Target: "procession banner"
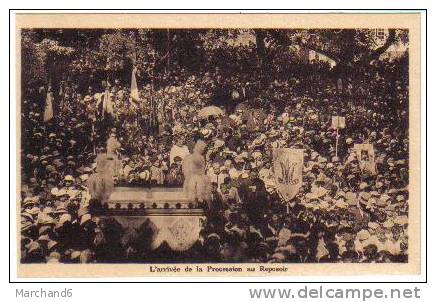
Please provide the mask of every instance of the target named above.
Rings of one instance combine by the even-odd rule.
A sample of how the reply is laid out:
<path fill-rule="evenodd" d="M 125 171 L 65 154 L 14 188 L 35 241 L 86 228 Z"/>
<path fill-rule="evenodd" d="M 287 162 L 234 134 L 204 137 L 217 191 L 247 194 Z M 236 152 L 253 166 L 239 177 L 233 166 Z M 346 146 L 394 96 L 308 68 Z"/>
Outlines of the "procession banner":
<path fill-rule="evenodd" d="M 302 185 L 303 154 L 304 149 L 278 148 L 274 148 L 273 151 L 273 159 L 274 175 L 277 188 L 283 198 L 288 201 L 295 197 L 299 190 Z"/>
<path fill-rule="evenodd" d="M 345 117 L 339 116 L 332 116 L 332 126 L 330 126 L 334 129 L 341 129 L 345 128 Z"/>
<path fill-rule="evenodd" d="M 50 90 L 48 93 L 47 91 L 45 106 L 44 114 L 43 118 L 44 122 L 47 122 L 53 118 L 53 94 Z"/>
<path fill-rule="evenodd" d="M 337 88 L 340 93 L 342 93 L 343 89 L 343 83 L 341 78 L 339 78 L 337 82 Z"/>
<path fill-rule="evenodd" d="M 354 147 L 359 164 L 360 170 L 361 168 L 362 173 L 367 172 L 371 174 L 372 175 L 376 175 L 377 173 L 376 168 L 375 157 L 375 153 L 374 148 L 372 144 L 355 144 Z"/>
<path fill-rule="evenodd" d="M 106 89 L 104 94 L 103 97 L 103 117 L 105 112 L 112 115 L 113 113 L 113 106 L 110 93 L 109 94 L 109 89 Z"/>
<path fill-rule="evenodd" d="M 246 114 L 245 116 L 247 120 L 247 126 L 248 130 L 252 132 L 257 131 L 261 128 L 266 117 L 266 115 L 263 109 L 249 109 Z M 243 118 L 244 120 L 244 115 Z"/>
<path fill-rule="evenodd" d="M 139 94 L 136 77 L 136 68 L 133 68 L 132 72 L 131 83 L 131 89 L 130 96 L 133 101 L 139 101 Z"/>

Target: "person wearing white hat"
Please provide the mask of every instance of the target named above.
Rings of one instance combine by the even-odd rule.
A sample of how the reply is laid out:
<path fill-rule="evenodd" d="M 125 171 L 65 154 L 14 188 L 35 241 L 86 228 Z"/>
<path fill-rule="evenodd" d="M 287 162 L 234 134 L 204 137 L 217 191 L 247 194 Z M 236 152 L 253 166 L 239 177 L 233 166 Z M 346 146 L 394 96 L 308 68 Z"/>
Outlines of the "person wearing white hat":
<path fill-rule="evenodd" d="M 46 262 L 49 263 L 59 263 L 61 259 L 61 254 L 58 252 L 53 251 L 53 252 L 50 253 L 49 256 L 46 257 Z"/>
<path fill-rule="evenodd" d="M 394 236 L 392 232 L 387 232 L 386 235 L 386 242 L 385 240 L 383 249 L 391 254 L 395 256 L 400 254 L 402 253 L 401 244 L 400 240 L 394 238 Z"/>
<path fill-rule="evenodd" d="M 64 182 L 67 183 L 72 183 L 74 180 L 73 176 L 69 175 L 66 175 L 64 178 Z"/>
<path fill-rule="evenodd" d="M 30 209 L 34 207 L 36 203 L 34 198 L 30 197 L 26 197 L 26 199 L 25 197 L 22 203 L 24 208 L 26 209 Z"/>
<path fill-rule="evenodd" d="M 76 195 L 77 191 L 74 187 L 74 177 L 71 175 L 66 175 L 64 178 L 64 187 L 58 190 L 57 195 L 57 197 L 68 195 L 70 198 Z"/>
<path fill-rule="evenodd" d="M 72 220 L 72 219 L 71 215 L 67 213 L 63 213 L 59 218 L 58 222 L 56 224 L 55 228 L 57 229 L 63 227 L 65 223 L 69 222 L 70 224 Z"/>
<path fill-rule="evenodd" d="M 50 193 L 56 198 L 59 196 L 59 189 L 55 187 L 51 189 Z"/>
<path fill-rule="evenodd" d="M 370 232 L 368 230 L 362 229 L 364 230 L 359 231 L 356 236 L 356 240 L 354 241 L 355 249 L 358 253 L 363 253 L 363 251 L 365 244 L 364 242 L 370 238 L 371 236 Z"/>

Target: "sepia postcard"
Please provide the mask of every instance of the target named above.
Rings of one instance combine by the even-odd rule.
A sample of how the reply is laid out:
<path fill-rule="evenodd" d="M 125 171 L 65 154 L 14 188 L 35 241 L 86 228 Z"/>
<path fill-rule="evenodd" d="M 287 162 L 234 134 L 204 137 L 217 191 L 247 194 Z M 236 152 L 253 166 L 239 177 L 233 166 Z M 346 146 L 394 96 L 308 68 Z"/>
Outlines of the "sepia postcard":
<path fill-rule="evenodd" d="M 420 13 L 354 13 L 226 14 L 50 13 L 28 11 L 16 14 L 16 63 L 17 185 L 16 199 L 10 202 L 16 213 L 16 269 L 19 278 L 70 277 L 268 276 L 349 275 L 418 275 L 421 267 L 421 207 L 425 205 L 420 189 Z"/>

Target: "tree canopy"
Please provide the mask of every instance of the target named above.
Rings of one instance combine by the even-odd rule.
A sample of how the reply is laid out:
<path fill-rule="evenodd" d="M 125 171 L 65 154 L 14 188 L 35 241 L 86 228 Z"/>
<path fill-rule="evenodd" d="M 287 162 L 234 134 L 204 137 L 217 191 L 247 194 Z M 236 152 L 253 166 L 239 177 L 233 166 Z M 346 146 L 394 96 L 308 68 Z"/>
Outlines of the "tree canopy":
<path fill-rule="evenodd" d="M 139 78 L 144 82 L 150 82 L 155 75 L 181 69 L 194 71 L 230 68 L 236 72 L 261 72 L 266 67 L 276 69 L 278 73 L 285 73 L 302 60 L 301 54 L 296 49 L 305 49 L 314 51 L 329 58 L 335 62 L 336 66 L 333 71 L 343 77 L 357 76 L 360 69 L 370 69 L 373 62 L 379 60 L 384 53 L 396 43 L 408 44 L 408 30 L 389 29 L 384 39 L 380 42 L 371 30 L 363 29 L 208 29 L 189 30 L 177 29 L 27 29 L 22 32 L 21 40 L 22 54 L 21 60 L 23 71 L 22 82 L 23 86 L 39 83 L 56 82 L 70 78 L 78 79 L 85 85 L 107 78 L 117 78 L 127 82 L 133 66 L 137 67 Z"/>

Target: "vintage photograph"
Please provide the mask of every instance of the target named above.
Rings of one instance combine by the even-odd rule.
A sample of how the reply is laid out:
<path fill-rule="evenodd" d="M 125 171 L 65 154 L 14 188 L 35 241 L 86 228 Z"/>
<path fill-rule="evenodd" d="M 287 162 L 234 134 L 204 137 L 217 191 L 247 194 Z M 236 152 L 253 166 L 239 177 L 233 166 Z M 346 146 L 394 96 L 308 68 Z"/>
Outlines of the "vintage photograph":
<path fill-rule="evenodd" d="M 17 101 L 19 132 L 19 201 L 19 266 L 31 264 L 260 264 L 313 265 L 345 263 L 366 264 L 407 264 L 410 260 L 410 215 L 411 165 L 410 146 L 413 139 L 419 143 L 419 135 L 411 138 L 410 63 L 410 30 L 401 26 L 369 27 L 269 28 L 255 27 L 207 28 L 97 27 L 63 27 L 22 27 L 17 32 L 20 96 Z M 419 194 L 415 195 L 414 205 L 419 206 Z"/>

